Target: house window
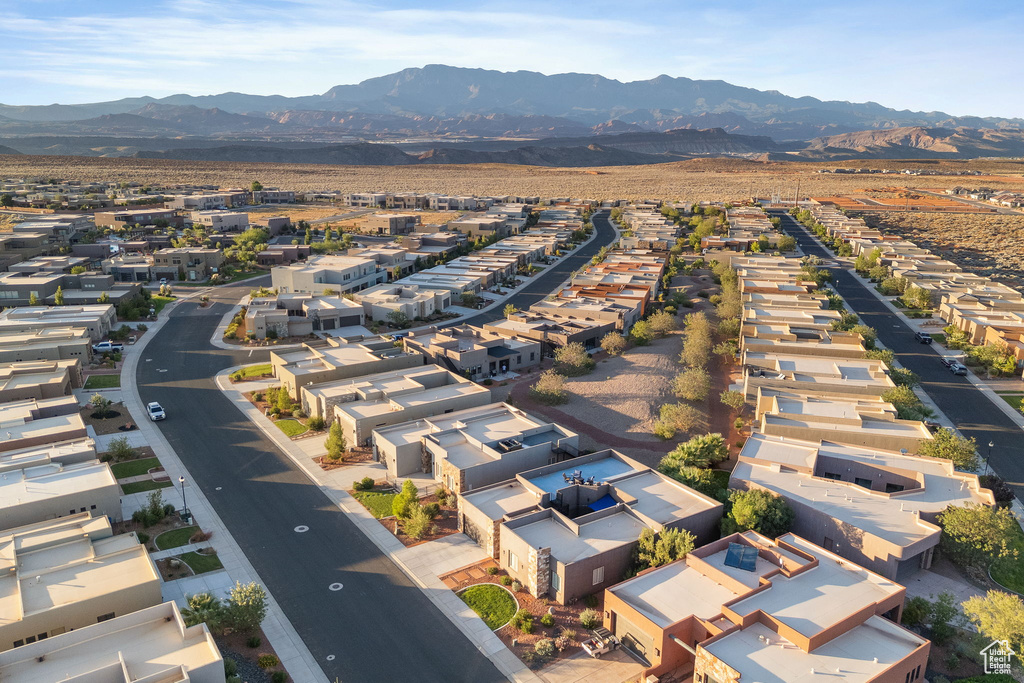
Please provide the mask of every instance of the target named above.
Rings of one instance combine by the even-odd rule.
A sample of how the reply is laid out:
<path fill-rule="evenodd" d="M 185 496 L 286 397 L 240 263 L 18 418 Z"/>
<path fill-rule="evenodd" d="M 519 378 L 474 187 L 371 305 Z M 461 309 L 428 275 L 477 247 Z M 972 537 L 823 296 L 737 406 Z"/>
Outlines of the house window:
<path fill-rule="evenodd" d="M 535 359 L 535 352 L 531 352 L 530 355 L 530 361 L 534 361 Z"/>
<path fill-rule="evenodd" d="M 519 561 L 517 555 L 511 551 L 509 551 L 508 558 L 508 562 L 510 570 L 515 571 L 519 571 Z"/>
<path fill-rule="evenodd" d="M 905 487 L 903 485 L 886 483 L 885 488 L 885 492 L 889 494 L 903 491 Z"/>
<path fill-rule="evenodd" d="M 48 637 L 48 633 L 46 632 L 42 632 L 44 633 L 37 634 L 36 638 L 39 640 L 47 639 Z"/>
<path fill-rule="evenodd" d="M 561 591 L 561 578 L 557 571 L 552 571 L 551 574 L 550 585 L 553 590 L 557 592 Z"/>
<path fill-rule="evenodd" d="M 93 505 L 90 505 L 90 510 L 95 510 L 97 506 L 95 504 L 91 504 Z"/>
<path fill-rule="evenodd" d="M 842 480 L 842 476 L 840 474 L 836 473 L 824 472 L 821 476 L 828 479 L 835 480 Z"/>
<path fill-rule="evenodd" d="M 13 642 L 13 647 L 19 647 L 25 645 L 24 640 L 19 639 Z"/>
<path fill-rule="evenodd" d="M 854 482 L 857 485 L 865 488 L 870 490 L 872 485 L 871 479 L 855 477 Z"/>
<path fill-rule="evenodd" d="M 115 616 L 115 612 L 111 612 L 104 614 L 97 617 L 97 621 L 98 623 L 113 619 Z"/>
<path fill-rule="evenodd" d="M 34 636 L 30 636 L 26 637 L 25 642 L 26 644 L 30 644 L 36 642 L 36 637 Z"/>
<path fill-rule="evenodd" d="M 592 581 L 593 585 L 597 585 L 604 582 L 605 570 L 604 565 L 593 570 Z"/>

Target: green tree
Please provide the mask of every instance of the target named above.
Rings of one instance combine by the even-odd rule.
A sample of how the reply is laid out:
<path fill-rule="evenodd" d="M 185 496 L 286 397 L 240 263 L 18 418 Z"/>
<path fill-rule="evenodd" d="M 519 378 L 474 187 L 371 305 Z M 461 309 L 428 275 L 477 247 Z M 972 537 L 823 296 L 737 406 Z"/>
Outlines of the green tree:
<path fill-rule="evenodd" d="M 1018 653 L 1024 652 L 1024 603 L 1020 596 L 993 589 L 984 596 L 975 596 L 962 603 L 964 613 L 967 618 L 987 640 L 1007 640 L 1014 651 Z"/>
<path fill-rule="evenodd" d="M 250 634 L 258 630 L 267 613 L 267 596 L 263 587 L 255 582 L 244 584 L 237 582 L 230 592 L 225 605 L 227 620 L 235 631 Z"/>
<path fill-rule="evenodd" d="M 960 611 L 953 594 L 948 592 L 941 592 L 930 606 L 930 635 L 932 640 L 940 645 L 947 643 L 956 633 L 956 624 L 961 618 Z"/>
<path fill-rule="evenodd" d="M 680 466 L 675 462 L 667 462 L 664 458 L 658 466 L 659 471 L 693 489 L 707 496 L 723 501 L 728 493 L 716 478 L 715 470 L 690 466 Z"/>
<path fill-rule="evenodd" d="M 555 350 L 555 364 L 558 372 L 568 377 L 584 375 L 594 369 L 595 363 L 586 350 L 583 344 L 579 342 L 571 342 Z"/>
<path fill-rule="evenodd" d="M 343 430 L 339 421 L 335 420 L 331 424 L 325 443 L 328 459 L 336 461 L 341 459 L 346 449 L 346 440 Z"/>
<path fill-rule="evenodd" d="M 656 534 L 651 528 L 645 528 L 640 534 L 635 552 L 635 566 L 638 571 L 661 566 L 686 557 L 695 547 L 695 536 L 685 529 L 667 528 Z"/>
<path fill-rule="evenodd" d="M 410 506 L 410 510 L 407 518 L 403 525 L 406 534 L 414 540 L 418 540 L 433 533 L 436 527 L 432 518 L 424 506 L 416 503 Z"/>
<path fill-rule="evenodd" d="M 652 331 L 656 337 L 662 337 L 677 329 L 678 327 L 675 316 L 663 310 L 655 313 L 648 318 L 648 322 Z"/>
<path fill-rule="evenodd" d="M 628 342 L 625 337 L 617 332 L 608 332 L 602 339 L 600 343 L 602 349 L 610 355 L 615 356 L 621 355 L 624 351 Z"/>
<path fill-rule="evenodd" d="M 933 434 L 933 438 L 929 440 L 923 440 L 918 450 L 918 454 L 923 456 L 948 459 L 953 461 L 954 465 L 961 470 L 972 471 L 978 468 L 977 442 L 973 437 L 969 439 L 961 436 L 946 428 L 940 428 Z"/>
<path fill-rule="evenodd" d="M 752 489 L 744 491 L 733 491 L 729 498 L 729 511 L 723 522 L 723 533 L 727 534 L 739 531 L 753 530 L 769 538 L 775 538 L 789 531 L 794 519 L 794 512 L 785 500 L 776 494 L 760 489 Z"/>
<path fill-rule="evenodd" d="M 741 391 L 725 390 L 720 395 L 720 401 L 737 413 L 742 410 L 746 400 L 744 395 Z"/>
<path fill-rule="evenodd" d="M 546 405 L 557 405 L 565 403 L 569 400 L 568 393 L 564 387 L 566 377 L 560 374 L 553 369 L 549 369 L 542 372 L 536 383 L 530 388 L 529 392 L 532 398 Z"/>
<path fill-rule="evenodd" d="M 728 458 L 728 448 L 722 435 L 717 433 L 709 433 L 704 435 L 696 436 L 678 446 L 664 457 L 659 465 L 659 469 L 665 470 L 686 467 L 708 468 Z"/>
<path fill-rule="evenodd" d="M 409 326 L 410 322 L 408 315 L 399 310 L 393 310 L 386 315 L 389 325 L 398 329 L 404 329 Z"/>
<path fill-rule="evenodd" d="M 254 180 L 251 184 L 250 188 L 252 192 L 262 192 L 263 188 L 262 184 L 258 181 Z"/>
<path fill-rule="evenodd" d="M 630 331 L 630 340 L 637 346 L 646 346 L 653 340 L 655 335 L 649 323 L 645 320 L 638 320 L 633 326 Z"/>
<path fill-rule="evenodd" d="M 60 306 L 64 305 L 65 302 L 62 285 L 59 285 L 54 295 L 54 301 L 55 305 Z"/>
<path fill-rule="evenodd" d="M 903 385 L 888 389 L 880 395 L 882 400 L 893 404 L 900 419 L 922 420 L 930 416 L 931 411 L 924 406 L 911 387 Z"/>
<path fill-rule="evenodd" d="M 36 292 L 30 292 L 29 298 L 28 302 L 29 306 L 36 306 L 40 303 Z"/>
<path fill-rule="evenodd" d="M 672 389 L 676 396 L 687 400 L 696 402 L 703 401 L 710 391 L 711 385 L 710 375 L 703 367 L 692 367 L 677 374 L 672 383 Z"/>
<path fill-rule="evenodd" d="M 110 304 L 110 297 L 108 292 L 103 291 L 98 299 L 98 303 L 103 304 Z"/>
<path fill-rule="evenodd" d="M 957 563 L 965 566 L 986 567 L 996 560 L 1017 558 L 1018 553 L 1013 544 L 1015 536 L 1019 534 L 1019 527 L 1011 510 L 1007 508 L 991 507 L 973 503 L 960 506 L 950 506 L 938 515 L 938 521 L 943 530 L 941 545 Z"/>
<path fill-rule="evenodd" d="M 786 252 L 795 250 L 796 246 L 796 239 L 788 235 L 784 235 L 779 238 L 777 244 L 779 251 Z"/>
<path fill-rule="evenodd" d="M 79 265 L 80 266 L 75 266 L 70 269 L 70 274 L 74 275 L 78 275 L 86 272 L 88 267 Z"/>
<path fill-rule="evenodd" d="M 668 439 L 672 438 L 679 432 L 690 432 L 697 428 L 701 423 L 703 419 L 702 413 L 694 407 L 687 404 L 677 403 L 662 405 L 659 411 L 659 419 L 654 423 L 653 433 L 660 438 Z"/>
<path fill-rule="evenodd" d="M 516 314 L 518 310 L 515 305 L 509 303 L 505 305 L 503 310 L 503 314 L 506 319 Z"/>
<path fill-rule="evenodd" d="M 204 622 L 211 632 L 216 635 L 223 633 L 227 616 L 225 607 L 221 600 L 209 593 L 198 593 L 188 597 L 186 601 L 186 607 L 181 610 L 181 615 L 186 625 L 192 627 Z"/>
<path fill-rule="evenodd" d="M 877 338 L 877 333 L 875 329 L 866 325 L 858 324 L 851 327 L 849 331 L 861 335 L 864 345 L 868 349 L 873 349 L 875 346 Z"/>
<path fill-rule="evenodd" d="M 12 207 L 14 204 L 13 197 L 9 193 L 5 193 L 0 196 L 0 206 L 7 208 Z"/>
<path fill-rule="evenodd" d="M 418 505 L 419 494 L 416 486 L 411 480 L 407 479 L 403 483 L 401 491 L 392 501 L 392 514 L 401 519 L 407 519 L 414 508 L 414 505 Z"/>
<path fill-rule="evenodd" d="M 107 452 L 115 461 L 121 461 L 130 459 L 135 456 L 135 451 L 130 445 L 127 437 L 123 436 L 111 440 L 108 445 Z"/>

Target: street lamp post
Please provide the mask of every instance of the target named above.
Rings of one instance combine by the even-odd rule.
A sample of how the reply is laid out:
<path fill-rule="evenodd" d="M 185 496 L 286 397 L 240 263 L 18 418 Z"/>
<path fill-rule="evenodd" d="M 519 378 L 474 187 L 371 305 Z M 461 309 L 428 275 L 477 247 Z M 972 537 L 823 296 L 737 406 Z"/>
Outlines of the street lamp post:
<path fill-rule="evenodd" d="M 182 515 L 183 521 L 187 523 L 189 520 L 189 516 L 184 485 L 185 484 L 185 480 L 183 476 L 179 476 L 179 484 L 181 485 L 181 489 L 183 502 L 183 510 Z"/>
<path fill-rule="evenodd" d="M 985 476 L 989 475 L 989 470 L 991 454 L 993 446 L 994 446 L 994 442 L 990 440 L 988 443 L 988 452 L 986 457 L 985 466 L 986 464 L 985 471 Z"/>

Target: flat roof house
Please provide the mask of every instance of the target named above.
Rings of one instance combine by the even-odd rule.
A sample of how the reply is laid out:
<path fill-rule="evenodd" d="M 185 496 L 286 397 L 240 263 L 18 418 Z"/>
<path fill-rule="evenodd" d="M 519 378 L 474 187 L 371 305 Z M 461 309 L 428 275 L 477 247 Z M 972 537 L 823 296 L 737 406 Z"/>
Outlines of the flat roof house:
<path fill-rule="evenodd" d="M 162 683 L 225 683 L 225 672 L 222 656 L 205 623 L 187 627 L 175 602 L 166 602 L 41 640 L 0 654 L 0 679 L 30 683 L 52 683 L 56 681 L 111 681 L 117 683 L 141 683 L 145 681 L 158 681 Z"/>
<path fill-rule="evenodd" d="M 942 530 L 934 523 L 938 514 L 948 506 L 971 503 L 994 505 L 992 492 L 980 486 L 977 475 L 956 471 L 951 461 L 822 441 L 817 443 L 755 433 L 744 444 L 730 479 L 730 488 L 767 490 L 784 497 L 797 514 L 792 531 L 894 581 L 931 565 L 934 547 L 938 544 Z"/>
<path fill-rule="evenodd" d="M 347 443 L 353 445 L 370 445 L 373 430 L 386 426 L 487 404 L 491 402 L 489 389 L 445 369 L 431 365 L 382 373 L 331 384 L 327 387 L 303 389 L 303 396 L 312 395 L 317 391 L 317 404 L 333 404 L 333 419 L 340 421 Z"/>
<path fill-rule="evenodd" d="M 643 676 L 691 676 L 694 681 L 787 683 L 807 678 L 808 671 L 849 683 L 920 681 L 930 650 L 930 642 L 898 625 L 905 597 L 904 587 L 847 561 L 791 533 L 773 541 L 754 532 L 742 532 L 713 542 L 689 553 L 686 558 L 644 572 L 605 591 L 603 624 L 646 667 Z"/>
<path fill-rule="evenodd" d="M 24 399 L 0 404 L 0 452 L 41 445 L 73 439 L 84 438 L 87 434 L 84 422 L 78 412 L 78 401 L 76 397 L 63 395 L 50 398 L 38 399 Z"/>
<path fill-rule="evenodd" d="M 513 577 L 519 579 L 535 596 L 549 595 L 562 604 L 618 582 L 630 561 L 631 554 L 642 529 L 686 528 L 702 542 L 716 535 L 723 504 L 614 451 L 606 450 L 517 474 L 516 478 L 462 494 L 459 499 L 459 528 L 487 550 Z"/>
<path fill-rule="evenodd" d="M 887 372 L 887 367 L 883 361 L 877 360 L 803 356 L 756 352 L 743 352 L 744 371 L 744 392 L 751 400 L 755 397 L 758 389 L 777 390 L 812 396 L 818 396 L 826 394 L 856 396 L 879 396 L 896 385 Z"/>
<path fill-rule="evenodd" d="M 642 308 L 639 302 L 612 301 L 600 299 L 576 298 L 570 299 L 556 298 L 542 300 L 532 305 L 529 310 L 533 314 L 556 320 L 580 320 L 614 324 L 616 330 L 626 334 L 642 314 Z"/>
<path fill-rule="evenodd" d="M 5 452 L 0 464 L 7 460 L 9 464 L 0 467 L 0 528 L 9 528 L 78 513 L 87 512 L 107 516 L 115 521 L 121 520 L 120 488 L 108 464 L 93 460 L 65 464 L 53 461 L 51 456 L 17 458 Z M 20 449 L 23 456 L 26 449 Z"/>
<path fill-rule="evenodd" d="M 472 379 L 495 376 L 511 372 L 520 372 L 538 365 L 541 360 L 541 344 L 536 341 L 503 336 L 467 325 L 439 329 L 434 327 L 412 332 L 403 338 L 404 347 L 407 351 L 420 353 L 426 359 Z"/>
<path fill-rule="evenodd" d="M 506 318 L 486 323 L 482 326 L 485 331 L 506 337 L 540 342 L 542 355 L 553 355 L 554 351 L 571 343 L 580 343 L 588 350 L 596 349 L 605 335 L 615 331 L 615 323 L 583 320 L 560 320 L 547 318 L 527 312 L 519 312 Z"/>
<path fill-rule="evenodd" d="M 511 478 L 521 472 L 579 455 L 579 434 L 500 402 L 374 430 L 373 436 L 375 452 L 386 465 L 390 476 L 398 477 L 421 471 L 429 472 L 450 491 L 459 494 Z"/>
<path fill-rule="evenodd" d="M 371 258 L 334 255 L 315 256 L 295 265 L 274 267 L 271 271 L 273 287 L 283 293 L 295 292 L 321 294 L 328 292 L 343 293 L 359 291 L 387 281 L 387 271 L 382 268 Z"/>
<path fill-rule="evenodd" d="M 308 294 L 280 294 L 272 297 L 261 297 L 250 300 L 245 317 L 245 334 L 252 333 L 256 339 L 265 339 L 269 335 L 273 338 L 310 335 L 316 332 L 363 326 L 365 318 L 363 308 L 360 304 L 341 297 L 319 296 Z"/>
<path fill-rule="evenodd" d="M 71 394 L 73 389 L 82 387 L 81 363 L 79 359 L 52 361 L 31 361 L 12 363 L 0 363 L 0 403 L 31 399 L 43 399 L 54 398 Z"/>
<path fill-rule="evenodd" d="M 169 280 L 206 281 L 217 271 L 226 259 L 222 250 L 212 248 L 186 247 L 159 249 L 153 253 L 153 263 L 151 270 L 153 279 L 166 277 Z"/>
<path fill-rule="evenodd" d="M 116 312 L 114 306 L 109 304 L 95 304 L 75 306 L 34 306 L 11 308 L 0 311 L 0 337 L 9 333 L 38 333 L 41 329 L 74 327 L 87 329 L 91 340 L 99 341 L 108 334 L 116 320 Z"/>
<path fill-rule="evenodd" d="M 16 362 L 73 360 L 85 361 L 90 358 L 92 341 L 89 330 L 85 327 L 69 327 L 51 327 L 30 331 L 6 330 L 0 329 L 0 362 L 11 363 Z"/>
<path fill-rule="evenodd" d="M 355 300 L 362 305 L 368 319 L 377 320 L 386 320 L 390 314 L 397 311 L 403 314 L 410 320 L 427 317 L 448 308 L 452 303 L 452 292 L 447 289 L 433 289 L 420 285 L 408 284 L 404 281 L 378 285 L 354 294 Z"/>
<path fill-rule="evenodd" d="M 388 341 L 375 337 L 363 341 L 351 342 L 332 338 L 312 343 L 303 344 L 302 349 L 271 352 L 271 363 L 274 376 L 282 382 L 294 399 L 302 398 L 303 408 L 307 413 L 328 419 L 331 411 L 323 412 L 321 408 L 301 394 L 300 389 L 313 385 L 388 371 L 423 366 L 423 357 L 419 354 L 407 352 Z"/>
<path fill-rule="evenodd" d="M 160 578 L 155 565 L 134 533 L 114 535 L 108 518 L 82 514 L 13 528 L 0 534 L 0 566 L 4 570 L 0 576 L 0 651 L 16 648 L 156 605 L 162 601 Z"/>

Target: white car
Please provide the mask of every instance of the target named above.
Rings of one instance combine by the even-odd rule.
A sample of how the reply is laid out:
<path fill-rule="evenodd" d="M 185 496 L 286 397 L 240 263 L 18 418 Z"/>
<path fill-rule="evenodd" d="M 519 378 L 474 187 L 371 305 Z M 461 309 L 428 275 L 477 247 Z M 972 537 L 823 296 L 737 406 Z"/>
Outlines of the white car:
<path fill-rule="evenodd" d="M 156 421 L 165 419 L 166 415 L 161 405 L 156 402 L 151 402 L 147 404 L 147 411 L 151 420 Z"/>

